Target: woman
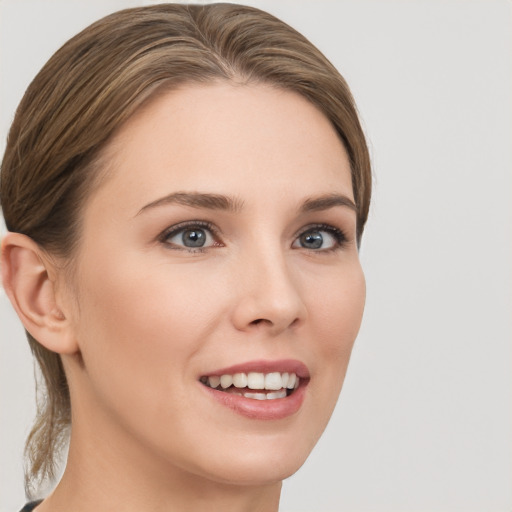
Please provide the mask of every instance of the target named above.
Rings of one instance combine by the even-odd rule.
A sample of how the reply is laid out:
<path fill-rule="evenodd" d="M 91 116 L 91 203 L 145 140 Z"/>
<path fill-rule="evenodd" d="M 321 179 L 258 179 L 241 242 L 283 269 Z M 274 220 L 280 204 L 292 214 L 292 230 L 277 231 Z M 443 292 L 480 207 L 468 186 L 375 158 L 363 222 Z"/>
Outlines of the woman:
<path fill-rule="evenodd" d="M 304 37 L 272 16 L 252 8 L 223 4 L 204 6 L 165 4 L 123 11 L 104 18 L 74 37 L 49 60 L 28 89 L 15 116 L 2 165 L 1 202 L 8 232 L 2 243 L 3 285 L 23 324 L 46 383 L 47 397 L 26 445 L 31 465 L 26 479 L 31 497 L 37 496 L 37 481 L 53 477 L 55 456 L 69 438 L 69 453 L 63 477 L 49 496 L 26 507 L 37 512 L 73 510 L 278 510 L 281 482 L 302 465 L 328 422 L 340 390 L 363 311 L 366 288 L 357 252 L 369 208 L 371 182 L 368 152 L 351 94 L 339 73 Z"/>

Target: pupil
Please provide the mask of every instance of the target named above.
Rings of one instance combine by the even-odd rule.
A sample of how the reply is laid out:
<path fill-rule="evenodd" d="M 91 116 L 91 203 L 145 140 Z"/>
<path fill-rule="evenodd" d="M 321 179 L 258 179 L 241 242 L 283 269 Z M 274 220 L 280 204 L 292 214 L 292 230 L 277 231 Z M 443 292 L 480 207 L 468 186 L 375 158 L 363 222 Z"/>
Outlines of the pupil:
<path fill-rule="evenodd" d="M 312 249 L 317 249 L 321 247 L 323 243 L 323 238 L 320 232 L 311 232 L 301 235 L 301 242 L 304 247 Z"/>
<path fill-rule="evenodd" d="M 205 243 L 206 240 L 205 231 L 198 229 L 185 230 L 182 236 L 182 240 L 185 246 L 190 247 L 202 247 Z"/>

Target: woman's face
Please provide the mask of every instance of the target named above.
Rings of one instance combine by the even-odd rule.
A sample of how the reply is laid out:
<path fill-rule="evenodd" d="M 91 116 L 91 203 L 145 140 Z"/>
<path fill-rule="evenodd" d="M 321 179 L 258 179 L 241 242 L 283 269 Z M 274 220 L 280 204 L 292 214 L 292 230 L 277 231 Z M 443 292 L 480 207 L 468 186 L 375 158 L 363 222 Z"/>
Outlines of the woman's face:
<path fill-rule="evenodd" d="M 159 465 L 220 482 L 263 483 L 284 479 L 300 467 L 323 431 L 335 405 L 363 313 L 365 286 L 356 244 L 356 222 L 348 156 L 326 117 L 298 94 L 262 85 L 234 85 L 222 83 L 205 86 L 187 86 L 155 99 L 126 123 L 107 148 L 108 176 L 85 205 L 75 284 L 77 307 L 71 317 L 81 356 L 65 361 L 72 393 L 74 438 L 94 439 L 96 448 L 121 455 L 126 461 Z"/>

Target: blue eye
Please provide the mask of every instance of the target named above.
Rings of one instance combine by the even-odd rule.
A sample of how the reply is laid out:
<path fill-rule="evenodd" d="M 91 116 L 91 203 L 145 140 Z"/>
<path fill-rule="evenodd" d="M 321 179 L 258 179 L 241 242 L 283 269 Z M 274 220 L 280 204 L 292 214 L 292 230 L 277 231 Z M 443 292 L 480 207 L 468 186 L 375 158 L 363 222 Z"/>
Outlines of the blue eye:
<path fill-rule="evenodd" d="M 346 239 L 343 233 L 333 226 L 317 226 L 309 228 L 305 231 L 294 241 L 293 246 L 312 250 L 332 250 L 340 247 Z"/>
<path fill-rule="evenodd" d="M 191 249 L 192 250 L 196 249 L 198 250 L 214 246 L 216 242 L 212 234 L 211 228 L 197 224 L 189 224 L 185 226 L 176 226 L 166 233 L 163 237 L 163 242 L 177 248 Z"/>

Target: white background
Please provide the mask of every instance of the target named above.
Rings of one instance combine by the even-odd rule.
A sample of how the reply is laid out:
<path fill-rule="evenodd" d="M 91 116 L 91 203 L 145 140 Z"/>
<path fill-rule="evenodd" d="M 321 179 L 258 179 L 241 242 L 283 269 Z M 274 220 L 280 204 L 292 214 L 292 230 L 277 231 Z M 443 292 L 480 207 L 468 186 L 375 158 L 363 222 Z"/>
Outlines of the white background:
<path fill-rule="evenodd" d="M 353 89 L 371 145 L 375 178 L 374 201 L 361 255 L 368 280 L 367 310 L 340 402 L 326 433 L 306 465 L 284 485 L 282 512 L 360 511 L 391 512 L 433 511 L 512 512 L 512 29 L 512 4 L 505 0 L 366 0 L 276 1 L 246 2 L 274 13 L 307 35 L 338 67 Z M 0 125 L 1 149 L 15 108 L 31 78 L 58 47 L 80 29 L 108 12 L 145 2 L 122 0 L 0 0 Z M 24 502 L 21 452 L 33 412 L 33 373 L 26 340 L 5 296 L 0 293 L 0 512 L 16 512 Z"/>

